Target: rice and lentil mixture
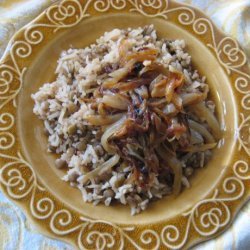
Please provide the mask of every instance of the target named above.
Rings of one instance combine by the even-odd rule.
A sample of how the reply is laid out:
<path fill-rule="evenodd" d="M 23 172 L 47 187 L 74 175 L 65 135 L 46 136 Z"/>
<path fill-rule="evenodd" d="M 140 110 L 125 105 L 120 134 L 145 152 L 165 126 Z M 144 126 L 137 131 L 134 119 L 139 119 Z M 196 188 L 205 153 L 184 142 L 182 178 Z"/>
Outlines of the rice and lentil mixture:
<path fill-rule="evenodd" d="M 189 187 L 189 178 L 197 168 L 202 168 L 211 157 L 211 150 L 215 147 L 220 135 L 220 130 L 218 122 L 214 114 L 215 105 L 208 97 L 209 88 L 205 81 L 191 65 L 191 57 L 185 50 L 185 41 L 179 40 L 159 39 L 153 25 L 133 29 L 129 28 L 124 30 L 116 29 L 106 33 L 93 44 L 83 49 L 70 49 L 61 53 L 56 71 L 56 80 L 51 83 L 46 83 L 32 97 L 35 103 L 33 112 L 43 121 L 48 138 L 48 151 L 58 154 L 58 158 L 55 162 L 55 167 L 68 170 L 63 179 L 79 189 L 85 202 L 102 203 L 109 207 L 114 201 L 131 206 L 131 215 L 136 214 L 147 208 L 149 202 L 171 194 L 177 195 L 183 186 Z"/>

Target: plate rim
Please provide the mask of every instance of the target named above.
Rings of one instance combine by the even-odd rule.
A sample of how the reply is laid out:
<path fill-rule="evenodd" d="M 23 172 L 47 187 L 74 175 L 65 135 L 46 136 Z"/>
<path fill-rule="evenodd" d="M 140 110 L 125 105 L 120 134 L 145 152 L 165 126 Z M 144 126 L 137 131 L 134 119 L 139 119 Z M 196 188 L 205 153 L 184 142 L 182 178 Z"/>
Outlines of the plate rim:
<path fill-rule="evenodd" d="M 5 51 L 0 61 L 0 74 L 1 72 L 1 67 L 4 67 L 6 60 L 10 55 L 17 38 L 21 35 L 34 24 L 45 18 L 46 13 L 49 13 L 51 9 L 56 8 L 65 4 L 69 3 L 73 3 L 77 5 L 77 3 L 83 3 L 93 2 L 90 0 L 85 1 L 81 0 L 65 0 L 63 1 L 54 3 L 45 10 L 34 19 L 19 30 L 14 35 L 9 42 Z M 24 204 L 21 204 L 14 199 L 10 197 L 10 196 L 3 187 L 6 183 L 3 177 L 3 168 L 1 165 L 0 170 L 1 176 L 0 181 L 1 185 L 1 189 L 6 196 L 17 204 L 28 218 L 35 224 L 40 228 L 41 233 L 52 238 L 61 240 L 79 247 L 84 246 L 80 244 L 77 245 L 76 239 L 73 239 L 68 236 L 64 237 L 60 236 L 60 232 L 59 234 L 48 232 L 50 231 L 44 229 L 44 225 L 41 227 L 41 221 L 39 221 L 32 216 L 29 210 L 27 213 L 27 209 L 24 208 Z M 192 10 L 196 14 L 198 13 L 200 17 L 207 20 L 211 25 L 213 32 L 219 34 L 224 39 L 228 39 L 233 42 L 236 47 L 231 49 L 236 49 L 238 54 L 238 52 L 241 53 L 246 57 L 245 53 L 236 40 L 227 35 L 213 23 L 211 19 L 203 12 L 195 7 L 191 6 L 192 5 L 176 2 L 172 0 L 165 0 L 161 2 L 166 4 L 166 12 L 172 9 L 168 7 L 173 3 L 177 6 Z M 247 199 L 246 197 L 243 202 L 237 205 L 236 209 L 231 216 L 228 222 L 222 229 L 217 231 L 210 236 L 204 236 L 207 238 L 198 237 L 192 242 L 194 243 L 185 241 L 183 245 L 185 248 L 217 236 L 227 229 L 230 224 L 232 223 L 242 207 L 250 198 L 250 193 L 248 189 Z M 135 5 L 135 10 L 139 12 L 142 10 L 137 8 L 136 4 L 139 2 L 135 0 L 130 0 L 126 2 L 125 0 L 113 1 L 115 0 L 99 0 L 95 2 L 101 2 L 105 3 L 111 7 L 116 7 L 116 2 L 125 3 L 125 7 L 127 7 L 127 4 L 131 4 L 133 8 Z M 233 170 L 237 169 L 237 168 L 245 170 L 247 174 L 249 170 L 249 161 L 245 161 L 239 160 L 233 165 Z M 245 176 L 244 170 L 239 172 L 235 172 L 237 178 L 244 183 L 250 180 L 250 176 Z M 153 230 L 146 230 L 146 229 L 142 231 L 141 240 L 146 242 L 147 238 L 144 238 L 147 234 L 157 238 Z M 247 117 L 242 117 L 243 121 L 239 126 L 243 124 L 250 119 L 249 111 L 250 107 L 246 106 L 247 107 L 246 111 Z M 244 90 L 244 88 L 240 88 L 240 92 L 244 97 L 249 98 L 249 92 Z M 245 73 L 247 78 L 250 79 L 248 66 L 245 67 L 244 63 L 244 69 L 242 69 L 242 72 Z M 166 242 L 163 242 L 166 247 L 175 248 L 177 247 Z M 2 153 L 9 149 L 3 149 L 1 144 L 0 150 L 0 154 L 2 157 Z M 249 148 L 247 146 L 245 154 L 246 156 L 250 156 L 250 152 L 248 152 Z M 108 228 L 111 226 L 113 231 L 113 226 L 108 222 L 104 222 Z M 100 232 L 98 236 L 100 240 L 104 240 L 106 242 Z M 230 73 L 231 69 L 226 67 L 225 70 Z M 19 160 L 21 160 L 24 164 L 25 160 L 21 156 Z M 82 236 L 81 234 L 84 227 L 80 231 L 78 236 Z M 158 3 L 155 0 L 150 2 L 153 4 Z M 164 229 L 161 233 L 163 236 L 162 241 L 164 238 Z M 56 197 L 54 201 L 61 203 Z M 140 14 L 148 15 L 147 9 L 146 12 Z M 124 245 L 124 238 L 120 238 Z M 148 1 L 141 0 L 142 4 Z M 115 228 L 119 234 L 120 229 Z M 243 168 L 241 167 L 238 166 L 243 163 Z M 238 85 L 241 87 L 245 85 L 243 81 L 243 85 Z M 3 114 L 1 114 L 1 119 L 3 119 Z M 103 221 L 98 222 L 93 223 L 103 223 Z M 4 130 L 4 134 L 6 131 L 6 134 L 8 130 Z M 145 7 L 150 8 L 150 5 Z M 1 157 L 0 162 L 3 162 Z M 67 209 L 72 210 L 72 209 L 67 207 Z M 193 23 L 196 22 L 194 18 Z M 39 180 L 37 184 L 39 187 Z M 30 164 L 26 162 L 25 164 Z M 245 189 L 246 186 L 243 185 Z M 172 227 L 173 231 L 175 229 Z M 33 44 L 35 46 L 36 43 Z M 213 49 L 217 49 L 217 47 Z M 81 215 L 77 213 L 79 216 Z M 85 220 L 88 218 L 84 218 Z M 81 243 L 80 241 L 77 243 Z M 12 127 L 9 128 L 12 129 Z M 43 189 L 43 187 L 40 188 Z M 239 132 L 240 134 L 240 129 Z M 32 42 L 31 45 L 32 46 Z"/>

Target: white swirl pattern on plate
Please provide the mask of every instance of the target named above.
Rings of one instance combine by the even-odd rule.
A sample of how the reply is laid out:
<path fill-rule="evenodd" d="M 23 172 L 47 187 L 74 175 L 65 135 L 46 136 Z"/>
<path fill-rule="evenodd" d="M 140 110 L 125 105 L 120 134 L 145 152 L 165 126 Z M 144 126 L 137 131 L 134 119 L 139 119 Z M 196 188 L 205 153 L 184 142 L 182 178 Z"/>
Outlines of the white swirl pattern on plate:
<path fill-rule="evenodd" d="M 167 225 L 162 231 L 161 237 L 163 241 L 166 246 L 172 249 L 180 249 L 185 243 L 189 234 L 189 230 L 191 226 L 202 236 L 210 236 L 216 233 L 219 229 L 224 227 L 230 222 L 231 218 L 231 213 L 229 208 L 226 204 L 226 202 L 231 202 L 236 200 L 240 198 L 244 195 L 244 185 L 242 180 L 250 180 L 250 168 L 248 164 L 244 161 L 237 161 L 233 166 L 234 176 L 226 178 L 223 182 L 221 190 L 217 188 L 214 192 L 213 196 L 210 198 L 202 200 L 195 205 L 190 211 L 184 213 L 183 216 L 188 217 L 188 221 L 186 227 L 185 233 L 181 240 L 180 244 L 174 244 L 181 239 L 180 232 L 177 226 L 173 225 Z M 211 208 L 204 211 L 200 214 L 201 209 L 204 204 L 206 204 L 206 207 L 211 204 Z M 220 197 L 218 193 L 222 191 L 231 196 L 225 197 Z M 197 222 L 199 220 L 200 227 Z"/>
<path fill-rule="evenodd" d="M 15 114 L 5 111 L 0 116 L 0 156 L 7 162 L 0 168 L 0 180 L 9 196 L 15 200 L 19 200 L 29 197 L 29 208 L 32 216 L 39 220 L 49 220 L 49 228 L 55 235 L 64 236 L 75 232 L 78 237 L 77 242 L 79 249 L 105 249 L 110 248 L 123 249 L 127 242 L 137 249 L 144 249 L 147 245 L 152 249 L 158 249 L 161 245 L 173 249 L 178 249 L 186 245 L 191 227 L 201 236 L 210 236 L 222 230 L 232 219 L 231 212 L 226 202 L 234 202 L 245 195 L 244 181 L 250 180 L 250 168 L 246 160 L 236 161 L 232 167 L 232 175 L 225 177 L 221 187 L 216 188 L 212 196 L 198 202 L 191 210 L 184 213 L 182 217 L 187 219 L 186 228 L 182 236 L 178 225 L 170 224 L 164 226 L 160 233 L 153 229 L 146 229 L 140 232 L 140 242 L 136 242 L 131 235 L 137 228 L 133 226 L 129 227 L 100 220 L 94 220 L 80 216 L 80 223 L 75 224 L 72 213 L 67 209 L 56 209 L 55 201 L 46 193 L 46 189 L 40 185 L 32 166 L 24 159 L 19 151 L 14 155 L 8 155 L 3 152 L 7 149 L 15 147 L 15 135 L 13 131 L 15 123 Z M 24 29 L 24 40 L 13 41 L 9 49 L 12 65 L 0 64 L 0 111 L 9 103 L 16 107 L 16 98 L 22 87 L 24 74 L 28 68 L 19 66 L 16 58 L 28 58 L 32 53 L 32 47 L 42 43 L 45 36 L 40 28 L 51 28 L 54 32 L 77 25 L 83 19 L 91 15 L 87 12 L 91 5 L 98 12 L 105 12 L 112 8 L 119 11 L 129 6 L 129 12 L 137 12 L 148 17 L 159 17 L 167 19 L 169 14 L 179 11 L 178 18 L 180 25 L 190 25 L 196 35 L 201 36 L 208 32 L 212 35 L 212 43 L 206 44 L 215 54 L 218 60 L 228 74 L 236 73 L 235 88 L 241 96 L 241 107 L 247 112 L 250 108 L 250 93 L 249 88 L 250 76 L 239 69 L 246 64 L 246 56 L 239 47 L 237 42 L 231 38 L 227 37 L 217 41 L 212 23 L 207 18 L 197 18 L 194 10 L 186 6 L 171 8 L 168 1 L 150 0 L 99 0 L 95 1 L 87 0 L 83 6 L 79 0 L 66 0 L 49 8 L 45 13 L 48 23 L 34 22 Z M 238 128 L 238 135 L 239 150 L 243 150 L 250 156 L 250 133 L 249 129 L 250 115 L 245 116 L 241 114 L 241 123 Z M 100 225 L 105 225 L 105 231 L 100 231 Z M 205 211 L 201 208 L 205 205 L 210 208 Z M 153 11 L 147 12 L 148 6 Z"/>

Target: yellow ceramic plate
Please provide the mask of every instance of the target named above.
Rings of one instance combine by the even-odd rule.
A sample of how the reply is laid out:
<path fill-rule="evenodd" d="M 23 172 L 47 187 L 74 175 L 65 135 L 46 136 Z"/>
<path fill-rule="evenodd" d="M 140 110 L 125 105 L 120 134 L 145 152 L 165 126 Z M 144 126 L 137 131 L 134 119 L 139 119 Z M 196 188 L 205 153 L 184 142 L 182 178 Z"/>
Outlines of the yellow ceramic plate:
<path fill-rule="evenodd" d="M 19 205 L 44 234 L 69 242 L 82 249 L 174 249 L 185 248 L 213 237 L 222 232 L 231 222 L 241 207 L 250 196 L 250 168 L 249 164 L 250 152 L 250 78 L 245 55 L 234 40 L 221 33 L 204 14 L 190 6 L 177 3 L 173 1 L 147 0 L 67 0 L 52 6 L 14 36 L 9 45 L 0 66 L 0 173 L 1 187 L 5 194 Z M 46 153 L 46 138 L 43 132 L 43 125 L 32 113 L 33 103 L 30 97 L 43 83 L 53 79 L 57 59 L 61 51 L 72 45 L 76 47 L 83 47 L 91 43 L 104 32 L 115 28 L 136 27 L 153 23 L 161 37 L 185 39 L 194 64 L 207 79 L 212 91 L 212 95 L 217 105 L 217 113 L 224 131 L 220 147 L 214 151 L 214 157 L 205 168 L 196 173 L 191 182 L 192 187 L 183 191 L 177 198 L 165 198 L 150 205 L 148 210 L 134 217 L 130 216 L 130 208 L 120 205 L 108 207 L 100 205 L 95 207 L 82 201 L 80 192 L 59 179 L 64 174 L 54 167 L 54 155 Z"/>

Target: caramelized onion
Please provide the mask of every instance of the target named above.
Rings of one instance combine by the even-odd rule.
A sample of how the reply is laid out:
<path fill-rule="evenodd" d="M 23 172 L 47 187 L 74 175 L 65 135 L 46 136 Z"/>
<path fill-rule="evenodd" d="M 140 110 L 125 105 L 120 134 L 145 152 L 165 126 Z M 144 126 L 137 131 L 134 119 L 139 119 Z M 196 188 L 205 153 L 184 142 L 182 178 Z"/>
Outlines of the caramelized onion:
<path fill-rule="evenodd" d="M 169 77 L 169 81 L 166 87 L 165 91 L 165 95 L 167 102 L 171 102 L 172 99 L 174 94 L 175 89 L 179 87 L 183 84 L 184 80 L 184 76 L 181 74 L 179 74 L 171 73 Z"/>
<path fill-rule="evenodd" d="M 102 99 L 102 103 L 103 103 L 108 106 L 116 109 L 123 110 L 127 110 L 128 106 L 131 103 L 126 98 L 119 94 L 105 94 Z"/>
<path fill-rule="evenodd" d="M 123 125 L 126 120 L 126 116 L 124 114 L 121 119 L 116 122 L 106 129 L 101 138 L 101 143 L 103 147 L 107 152 L 112 153 L 114 152 L 113 148 L 110 146 L 108 141 L 110 137 L 114 135 Z"/>
<path fill-rule="evenodd" d="M 167 76 L 169 75 L 169 70 L 161 64 L 156 62 L 152 62 L 151 64 L 146 66 L 139 72 L 139 76 L 141 76 L 146 73 L 150 71 L 154 71 L 159 73 L 160 74 Z"/>
<path fill-rule="evenodd" d="M 121 112 L 120 114 L 110 115 L 103 116 L 101 115 L 90 115 L 84 116 L 84 120 L 88 121 L 91 125 L 99 126 L 112 124 L 113 123 L 120 119 L 123 115 Z"/>
<path fill-rule="evenodd" d="M 117 154 L 116 154 L 107 161 L 100 165 L 96 168 L 90 172 L 89 172 L 81 177 L 80 177 L 79 181 L 81 184 L 85 184 L 86 182 L 99 176 L 111 170 L 111 168 L 115 166 L 119 161 L 120 160 L 120 156 Z"/>
<path fill-rule="evenodd" d="M 142 85 L 141 87 L 135 89 L 135 92 L 139 95 L 144 99 L 148 99 L 149 97 L 148 90 L 146 86 Z"/>
<path fill-rule="evenodd" d="M 153 99 L 152 101 L 148 103 L 150 105 L 148 106 L 156 107 L 163 106 L 161 105 L 166 104 L 166 99 L 164 98 L 156 98 L 158 99 Z"/>
<path fill-rule="evenodd" d="M 205 138 L 206 142 L 210 143 L 214 143 L 215 141 L 214 137 L 213 136 L 205 127 L 205 126 L 202 125 L 194 121 L 189 119 L 188 121 L 190 128 L 191 128 L 196 131 L 200 134 Z"/>
<path fill-rule="evenodd" d="M 177 94 L 177 93 L 173 93 L 172 97 L 172 101 L 175 106 L 178 110 L 181 110 L 182 108 L 182 104 L 183 106 L 182 101 L 181 97 Z"/>
<path fill-rule="evenodd" d="M 187 106 L 189 105 L 196 104 L 206 99 L 207 97 L 208 96 L 204 93 L 187 93 L 183 94 L 180 94 L 180 96 L 182 100 L 183 106 Z"/>
<path fill-rule="evenodd" d="M 180 151 L 187 152 L 195 153 L 198 152 L 202 152 L 208 150 L 210 150 L 216 147 L 217 143 L 210 143 L 210 144 L 194 145 L 190 146 L 180 149 Z"/>
<path fill-rule="evenodd" d="M 160 156 L 174 172 L 174 176 L 173 193 L 174 195 L 178 195 L 180 193 L 181 187 L 182 168 L 182 164 L 181 163 L 176 157 L 171 154 L 166 150 L 162 147 L 157 148 L 157 152 Z"/>
<path fill-rule="evenodd" d="M 129 60 L 131 61 L 127 62 L 125 66 L 121 68 L 116 70 L 109 74 L 110 78 L 103 82 L 102 86 L 105 90 L 105 88 L 110 88 L 114 87 L 114 85 L 118 83 L 121 79 L 127 76 L 131 71 L 133 67 L 136 62 L 135 60 Z"/>
<path fill-rule="evenodd" d="M 126 61 L 132 60 L 133 59 L 137 61 L 138 62 L 142 62 L 146 60 L 148 60 L 152 61 L 156 60 L 156 57 L 158 53 L 158 51 L 157 49 L 145 48 L 145 49 L 141 51 L 135 52 L 132 53 L 127 55 L 126 57 Z"/>
<path fill-rule="evenodd" d="M 119 46 L 119 49 L 118 49 L 121 60 L 121 64 L 123 64 L 125 59 L 130 47 L 130 45 L 126 39 L 122 39 Z"/>
<path fill-rule="evenodd" d="M 165 95 L 164 91 L 166 87 L 167 81 L 167 79 L 165 78 L 159 81 L 160 82 L 155 83 L 152 90 L 151 91 L 151 95 L 153 98 L 158 97 L 163 97 Z"/>
<path fill-rule="evenodd" d="M 114 87 L 115 90 L 118 90 L 124 92 L 130 91 L 141 86 L 145 86 L 150 84 L 152 80 L 149 78 L 141 78 L 139 79 L 132 79 L 127 82 L 120 82 L 115 86 Z"/>
<path fill-rule="evenodd" d="M 207 122 L 213 133 L 216 139 L 219 139 L 221 136 L 220 127 L 218 122 L 213 113 L 205 106 L 204 102 L 202 102 L 195 105 L 193 105 L 192 111 L 201 118 L 203 118 Z"/>

